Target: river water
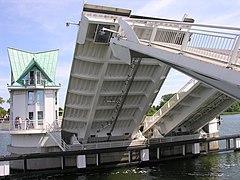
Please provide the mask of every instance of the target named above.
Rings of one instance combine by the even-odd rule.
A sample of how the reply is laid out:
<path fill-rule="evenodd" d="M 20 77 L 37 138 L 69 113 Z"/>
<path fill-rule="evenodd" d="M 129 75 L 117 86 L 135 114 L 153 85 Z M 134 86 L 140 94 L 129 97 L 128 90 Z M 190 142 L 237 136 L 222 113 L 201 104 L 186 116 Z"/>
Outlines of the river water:
<path fill-rule="evenodd" d="M 166 179 L 170 180 L 179 179 L 215 179 L 231 179 L 236 180 L 240 179 L 240 152 L 231 152 L 229 153 L 223 153 L 213 154 L 196 158 L 174 160 L 158 163 L 160 164 L 144 167 L 130 167 L 118 168 L 85 175 L 77 174 L 66 175 L 62 176 L 60 175 L 48 177 L 45 179 L 55 179 L 82 180 L 135 180 L 139 180 Z M 221 135 L 228 134 L 235 134 L 240 133 L 240 115 L 224 115 L 226 116 L 221 116 L 223 120 L 219 128 Z M 0 155 L 7 154 L 6 146 L 10 141 L 10 136 L 6 133 L 0 133 Z"/>

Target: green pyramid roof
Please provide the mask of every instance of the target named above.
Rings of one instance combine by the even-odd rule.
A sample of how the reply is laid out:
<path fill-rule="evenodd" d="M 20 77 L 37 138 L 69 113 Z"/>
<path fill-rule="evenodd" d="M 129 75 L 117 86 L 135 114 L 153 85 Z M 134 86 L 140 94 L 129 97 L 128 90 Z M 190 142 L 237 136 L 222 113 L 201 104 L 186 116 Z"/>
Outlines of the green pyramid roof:
<path fill-rule="evenodd" d="M 54 83 L 55 81 L 56 66 L 57 64 L 58 50 L 55 50 L 43 52 L 33 53 L 15 49 L 11 48 L 8 48 L 8 52 L 10 64 L 11 65 L 12 77 L 12 83 L 16 82 L 22 78 L 35 66 L 43 73 L 48 80 L 49 81 Z"/>

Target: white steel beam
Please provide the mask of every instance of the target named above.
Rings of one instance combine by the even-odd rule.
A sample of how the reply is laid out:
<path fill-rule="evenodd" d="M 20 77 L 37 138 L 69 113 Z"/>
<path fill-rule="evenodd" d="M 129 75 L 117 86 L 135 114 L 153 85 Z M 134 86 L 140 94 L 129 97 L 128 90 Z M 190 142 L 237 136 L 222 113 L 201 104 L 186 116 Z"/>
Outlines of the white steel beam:
<path fill-rule="evenodd" d="M 209 85 L 218 89 L 232 97 L 236 99 L 240 100 L 240 80 L 239 76 L 240 72 L 220 66 L 199 60 L 196 55 L 190 57 L 164 50 L 161 49 L 156 46 L 155 47 L 129 41 L 121 39 L 112 38 L 111 43 L 121 46 L 127 47 L 130 49 L 157 59 L 162 62 L 163 62 L 176 69 L 201 81 Z"/>

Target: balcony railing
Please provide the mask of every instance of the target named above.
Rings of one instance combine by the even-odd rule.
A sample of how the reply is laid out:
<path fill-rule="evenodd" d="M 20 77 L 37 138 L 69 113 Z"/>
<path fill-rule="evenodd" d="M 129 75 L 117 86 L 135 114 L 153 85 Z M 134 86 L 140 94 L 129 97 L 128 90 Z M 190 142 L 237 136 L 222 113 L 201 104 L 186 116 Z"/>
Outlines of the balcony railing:
<path fill-rule="evenodd" d="M 46 120 L 42 119 L 44 120 L 28 120 L 24 119 L 20 121 L 9 121 L 10 125 L 10 130 L 14 131 L 18 131 L 35 130 L 47 130 L 46 125 Z M 55 129 L 59 129 L 61 126 L 62 121 L 60 120 L 56 120 L 53 122 L 54 126 Z"/>

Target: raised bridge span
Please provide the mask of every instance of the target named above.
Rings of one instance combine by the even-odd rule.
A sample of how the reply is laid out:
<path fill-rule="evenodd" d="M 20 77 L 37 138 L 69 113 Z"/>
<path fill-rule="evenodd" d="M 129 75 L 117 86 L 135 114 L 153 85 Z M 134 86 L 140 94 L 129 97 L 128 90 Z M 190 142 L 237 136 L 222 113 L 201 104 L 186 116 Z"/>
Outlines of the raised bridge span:
<path fill-rule="evenodd" d="M 129 10 L 105 7 L 85 5 L 79 27 L 67 92 L 62 127 L 64 140 L 68 143 L 74 133 L 82 143 L 107 141 L 124 140 L 131 139 L 139 129 L 139 125 L 144 122 L 143 134 L 155 126 L 158 126 L 160 135 L 165 136 L 179 128 L 187 132 L 194 132 L 198 131 L 211 120 L 235 101 L 240 99 L 239 56 L 239 47 L 240 43 L 239 34 L 240 28 L 203 25 L 173 21 L 154 20 L 143 17 L 132 16 Z M 168 74 L 171 67 L 190 76 L 195 79 L 184 91 L 180 91 L 174 97 L 151 118 L 145 118 L 148 111 Z"/>

